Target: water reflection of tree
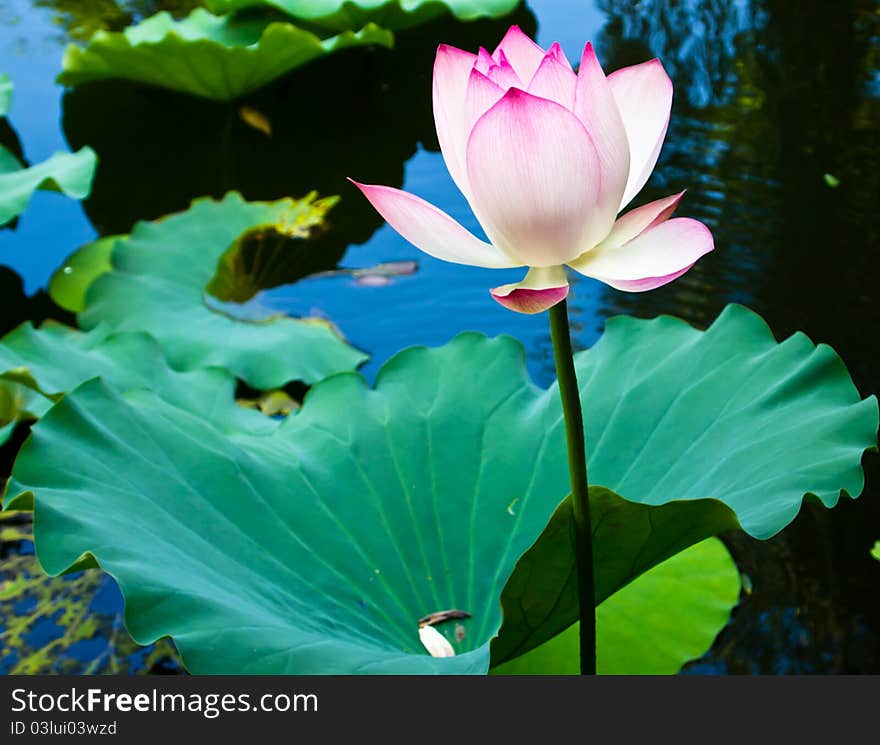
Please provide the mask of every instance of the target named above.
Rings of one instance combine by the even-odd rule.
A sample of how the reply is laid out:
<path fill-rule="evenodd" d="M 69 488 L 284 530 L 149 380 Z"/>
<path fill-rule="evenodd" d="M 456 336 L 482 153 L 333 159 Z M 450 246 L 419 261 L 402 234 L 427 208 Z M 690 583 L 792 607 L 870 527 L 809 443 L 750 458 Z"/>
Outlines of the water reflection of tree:
<path fill-rule="evenodd" d="M 753 46 L 764 16 L 749 3 L 654 0 L 629 5 L 605 3 L 609 18 L 600 42 L 604 65 L 610 70 L 659 56 L 675 82 L 673 116 L 658 168 L 638 201 L 643 202 L 688 188 L 680 213 L 703 220 L 712 227 L 719 250 L 699 262 L 696 267 L 673 285 L 642 295 L 604 293 L 602 315 L 624 312 L 649 316 L 669 311 L 700 325 L 706 325 L 728 301 L 751 303 L 751 278 L 760 270 L 755 246 L 767 238 L 760 233 L 769 223 L 764 213 L 772 209 L 773 187 L 765 173 L 755 173 L 749 155 L 731 171 L 732 139 L 745 114 L 761 106 L 761 93 L 755 89 L 753 64 L 742 53 Z M 749 219 L 737 213 L 747 210 Z"/>
<path fill-rule="evenodd" d="M 736 57 L 736 39 L 745 30 L 761 27 L 763 20 L 762 9 L 750 0 L 644 0 L 627 4 L 608 0 L 599 0 L 598 5 L 609 17 L 602 37 L 608 41 L 613 40 L 614 68 L 643 61 L 646 48 L 661 59 L 672 77 L 685 88 L 688 99 L 692 105 L 701 106 L 725 97 L 732 60 Z"/>
<path fill-rule="evenodd" d="M 34 0 L 34 6 L 49 9 L 54 12 L 57 25 L 64 30 L 67 38 L 86 41 L 98 30 L 121 31 L 138 20 L 161 11 L 168 11 L 178 17 L 203 4 L 198 0 Z"/>
<path fill-rule="evenodd" d="M 689 188 L 680 212 L 706 220 L 715 235 L 717 249 L 674 285 L 642 296 L 605 292 L 601 314 L 673 312 L 703 326 L 729 301 L 741 301 L 762 313 L 780 338 L 800 328 L 816 340 L 831 343 L 846 360 L 863 394 L 880 389 L 880 355 L 875 340 L 880 314 L 877 298 L 880 236 L 875 217 L 880 189 L 880 103 L 876 96 L 878 18 L 873 0 L 790 2 L 786 0 L 755 0 L 751 3 L 644 0 L 636 5 L 605 3 L 609 18 L 600 45 L 610 69 L 658 55 L 672 75 L 677 89 L 668 142 L 645 199 Z M 862 499 L 828 512 L 812 508 L 770 548 L 739 546 L 740 558 L 759 578 L 773 572 L 770 562 L 780 562 L 792 575 L 772 584 L 779 606 L 761 608 L 735 623 L 726 638 L 722 664 L 741 671 L 877 670 L 880 609 L 874 599 L 879 567 L 868 558 L 867 549 L 880 532 L 880 511 L 872 494 L 877 488 L 876 459 L 866 458 L 868 485 Z M 847 658 L 847 649 L 855 644 L 868 645 L 860 658 Z M 797 632 L 786 620 L 793 606 L 799 619 Z"/>

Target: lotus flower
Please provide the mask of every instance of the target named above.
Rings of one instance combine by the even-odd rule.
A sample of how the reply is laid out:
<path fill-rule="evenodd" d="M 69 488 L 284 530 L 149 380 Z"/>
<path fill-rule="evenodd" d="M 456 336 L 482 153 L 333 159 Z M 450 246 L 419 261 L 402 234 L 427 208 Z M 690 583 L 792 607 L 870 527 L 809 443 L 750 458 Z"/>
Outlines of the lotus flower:
<path fill-rule="evenodd" d="M 653 289 L 679 277 L 714 246 L 711 234 L 704 224 L 689 218 L 670 219 L 684 192 L 643 205 L 618 218 L 618 214 L 644 186 L 656 164 L 670 118 L 673 84 L 657 59 L 605 75 L 590 43 L 586 44 L 577 75 L 556 42 L 546 52 L 514 25 L 492 54 L 481 48 L 476 55 L 442 44 L 437 51 L 433 78 L 433 109 L 438 138 L 449 173 L 466 198 L 491 243 L 480 240 L 443 211 L 412 194 L 385 186 L 355 183 L 381 215 L 402 236 L 428 255 L 452 262 L 490 268 L 529 267 L 523 281 L 491 289 L 492 296 L 505 307 L 524 313 L 538 313 L 563 300 L 569 292 L 565 266 L 621 290 L 638 292 Z"/>

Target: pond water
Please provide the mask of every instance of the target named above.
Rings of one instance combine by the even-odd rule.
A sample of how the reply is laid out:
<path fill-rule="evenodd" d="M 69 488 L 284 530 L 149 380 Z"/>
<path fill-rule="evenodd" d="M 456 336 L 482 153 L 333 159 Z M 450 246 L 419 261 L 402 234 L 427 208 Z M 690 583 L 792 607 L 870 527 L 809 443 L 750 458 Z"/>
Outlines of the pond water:
<path fill-rule="evenodd" d="M 88 27 L 126 23 L 120 15 L 90 16 L 87 2 L 0 0 L 0 66 L 16 83 L 12 121 L 28 159 L 38 161 L 56 150 L 91 145 L 101 158 L 93 194 L 83 205 L 39 191 L 14 230 L 0 230 L 0 330 L 26 319 L 57 315 L 40 294 L 50 275 L 72 249 L 98 235 L 128 231 L 134 222 L 186 208 L 192 198 L 236 189 L 255 200 L 310 192 L 343 196 L 319 245 L 323 269 L 373 267 L 382 263 L 417 261 L 416 271 L 365 281 L 341 271 L 266 289 L 250 305 L 296 315 L 319 314 L 331 319 L 353 343 L 372 354 L 368 377 L 399 348 L 415 344 L 438 345 L 465 329 L 511 334 L 524 342 L 532 375 L 544 386 L 553 378 L 547 317 L 512 314 L 488 298 L 488 288 L 521 276 L 446 264 L 420 254 L 383 223 L 345 178 L 401 186 L 430 200 L 479 233 L 479 228 L 446 171 L 433 132 L 430 102 L 432 52 L 441 41 L 472 49 L 493 45 L 515 21 L 545 46 L 557 39 L 574 64 L 586 39 L 592 39 L 607 71 L 659 55 L 676 84 L 672 122 L 660 162 L 640 201 L 689 189 L 679 211 L 710 225 L 717 248 L 677 282 L 648 294 L 627 294 L 575 277 L 570 302 L 579 347 L 593 345 L 609 316 L 624 313 L 647 317 L 670 312 L 703 327 L 729 302 L 741 302 L 762 314 L 781 339 L 797 329 L 833 346 L 846 361 L 863 396 L 880 390 L 880 297 L 880 228 L 875 217 L 880 199 L 880 4 L 871 0 L 640 0 L 534 0 L 503 21 L 461 24 L 444 19 L 398 35 L 396 51 L 352 51 L 309 66 L 236 104 L 219 104 L 126 83 L 101 83 L 66 92 L 54 83 L 65 42 Z M 880 672 L 880 564 L 868 555 L 880 532 L 878 457 L 866 457 L 867 483 L 863 497 L 830 511 L 808 504 L 790 528 L 764 544 L 733 535 L 727 541 L 752 587 L 712 649 L 690 672 Z M 242 104 L 261 111 L 273 125 L 271 138 L 247 125 L 239 115 Z"/>

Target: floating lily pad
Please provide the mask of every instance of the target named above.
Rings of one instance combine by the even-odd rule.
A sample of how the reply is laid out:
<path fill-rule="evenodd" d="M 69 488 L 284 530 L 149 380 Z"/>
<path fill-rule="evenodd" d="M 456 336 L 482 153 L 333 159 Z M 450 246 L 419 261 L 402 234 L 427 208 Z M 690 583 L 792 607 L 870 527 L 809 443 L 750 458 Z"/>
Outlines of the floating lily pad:
<path fill-rule="evenodd" d="M 367 357 L 344 342 L 327 321 L 279 316 L 249 322 L 208 306 L 206 289 L 217 273 L 220 261 L 242 234 L 257 229 L 308 245 L 309 232 L 320 226 L 333 199 L 316 200 L 314 194 L 301 200 L 284 199 L 274 202 L 247 202 L 234 192 L 221 201 L 197 200 L 188 211 L 155 222 L 138 224 L 130 237 L 117 240 L 112 253 L 113 271 L 99 276 L 87 291 L 87 306 L 78 318 L 85 329 L 104 324 L 118 331 L 144 331 L 158 340 L 174 368 L 185 370 L 211 366 L 225 368 L 257 390 L 278 389 L 294 379 L 312 383 L 337 372 L 354 370 Z"/>
<path fill-rule="evenodd" d="M 176 20 L 167 12 L 159 13 L 121 32 L 98 31 L 85 48 L 72 44 L 67 48 L 58 82 L 68 86 L 75 86 L 99 80 L 127 79 L 221 101 L 230 101 L 267 84 L 273 80 L 315 59 L 346 48 L 369 45 L 392 46 L 393 35 L 371 23 L 357 32 L 349 31 L 324 39 L 313 33 L 285 22 L 270 22 L 264 19 L 233 16 L 216 16 L 200 8 L 181 20 Z"/>
<path fill-rule="evenodd" d="M 332 228 L 320 237 L 324 269 L 333 269 L 351 245 L 364 243 L 384 222 L 367 201 L 358 197 L 345 177 L 355 175 L 371 182 L 402 186 L 405 163 L 422 147 L 438 150 L 431 108 L 431 91 L 424 79 L 433 63 L 438 38 L 462 49 L 475 49 L 489 39 L 500 39 L 513 21 L 533 35 L 537 22 L 525 6 L 520 6 L 514 15 L 502 21 L 485 20 L 464 24 L 445 16 L 412 33 L 398 35 L 393 50 L 362 47 L 326 57 L 316 64 L 307 65 L 231 105 L 122 80 L 107 80 L 64 91 L 63 127 L 71 146 L 91 145 L 101 160 L 91 195 L 83 207 L 100 234 L 129 233 L 137 220 L 152 219 L 187 209 L 193 199 L 209 195 L 219 199 L 230 190 L 240 191 L 247 200 L 268 200 L 311 192 L 346 195 L 332 213 Z M 258 112 L 271 124 L 271 138 L 242 120 L 242 106 Z M 172 173 L 159 190 L 143 173 Z"/>
<path fill-rule="evenodd" d="M 88 243 L 70 255 L 51 277 L 48 287 L 49 294 L 53 301 L 66 310 L 77 314 L 86 308 L 86 291 L 96 278 L 112 269 L 111 254 L 116 241 L 121 236 L 107 236 Z"/>
<path fill-rule="evenodd" d="M 520 343 L 507 337 L 491 340 L 470 332 L 435 350 L 416 348 L 400 353 L 383 367 L 373 390 L 356 374 L 335 375 L 312 388 L 300 410 L 269 435 L 227 433 L 144 390 L 121 395 L 98 381 L 87 382 L 52 408 L 33 429 L 7 485 L 7 500 L 19 494 L 35 494 L 35 543 L 42 565 L 54 576 L 89 554 L 120 583 L 126 598 L 126 625 L 142 644 L 170 634 L 194 673 L 486 673 L 490 664 L 490 642 L 502 626 L 501 596 L 519 557 L 536 541 L 569 488 L 558 389 L 540 390 L 529 380 Z M 709 497 L 727 504 L 750 534 L 766 538 L 792 520 L 807 492 L 831 507 L 842 494 L 857 495 L 862 487 L 861 454 L 876 443 L 877 400 L 861 400 L 838 356 L 798 334 L 778 345 L 760 317 L 733 305 L 704 333 L 672 318 L 613 320 L 599 344 L 576 358 L 587 414 L 592 480 L 613 486 L 628 502 L 604 489 L 612 514 L 632 510 L 664 514 L 687 505 L 663 504 Z M 637 552 L 647 545 L 657 562 L 665 558 L 648 521 L 612 521 L 596 525 L 597 582 L 611 595 L 635 577 L 620 568 L 644 564 Z M 450 658 L 430 658 L 419 640 L 418 620 L 430 613 L 463 610 L 472 617 L 438 627 L 458 654 Z M 715 515 L 705 525 L 681 527 L 696 543 L 718 531 Z M 568 546 L 561 543 L 558 563 L 566 564 Z M 504 624 L 508 640 L 518 632 Z"/>
<path fill-rule="evenodd" d="M 56 153 L 47 160 L 31 167 L 12 167 L 11 157 L 0 157 L 0 225 L 6 224 L 25 210 L 34 191 L 41 189 L 60 192 L 74 199 L 82 199 L 88 196 L 96 161 L 94 152 L 89 148 L 84 148 L 76 153 Z"/>
<path fill-rule="evenodd" d="M 320 273 L 326 269 L 324 258 L 309 242 L 302 240 L 309 234 L 282 233 L 273 227 L 260 226 L 246 231 L 236 239 L 219 260 L 216 271 L 205 291 L 222 302 L 243 303 L 255 297 L 260 291 L 292 283 L 307 276 Z"/>
<path fill-rule="evenodd" d="M 25 166 L 14 153 L 0 144 L 0 226 L 6 225 L 25 210 L 34 191 L 41 189 L 57 191 L 75 199 L 83 199 L 89 194 L 97 157 L 91 148 L 85 147 L 75 153 L 55 153 L 46 161 L 29 167 Z M 13 85 L 7 75 L 0 74 L 0 116 L 6 116 L 11 105 Z"/>
<path fill-rule="evenodd" d="M 215 13 L 225 13 L 258 6 L 275 8 L 297 19 L 307 21 L 310 26 L 335 31 L 359 28 L 368 22 L 375 22 L 384 28 L 399 30 L 419 24 L 447 13 L 462 21 L 469 21 L 479 18 L 500 18 L 512 12 L 522 0 L 205 0 L 205 5 Z"/>
<path fill-rule="evenodd" d="M 647 571 L 600 604 L 596 610 L 597 636 L 597 673 L 602 674 L 675 674 L 686 663 L 704 654 L 725 625 L 739 598 L 740 582 L 738 570 L 723 544 L 718 539 L 709 539 L 691 547 Z M 579 647 L 578 626 L 576 622 L 566 630 L 541 646 L 493 670 L 493 674 L 579 674 Z"/>
<path fill-rule="evenodd" d="M 277 425 L 255 411 L 246 410 L 234 403 L 236 382 L 232 375 L 222 369 L 204 369 L 182 373 L 170 369 L 160 348 L 154 339 L 143 333 L 112 333 L 106 325 L 84 333 L 50 321 L 37 330 L 28 322 L 0 339 L 0 426 L 38 419 L 58 398 L 87 380 L 99 376 L 110 385 L 122 391 L 147 387 L 174 404 L 214 422 L 221 428 L 268 432 Z"/>

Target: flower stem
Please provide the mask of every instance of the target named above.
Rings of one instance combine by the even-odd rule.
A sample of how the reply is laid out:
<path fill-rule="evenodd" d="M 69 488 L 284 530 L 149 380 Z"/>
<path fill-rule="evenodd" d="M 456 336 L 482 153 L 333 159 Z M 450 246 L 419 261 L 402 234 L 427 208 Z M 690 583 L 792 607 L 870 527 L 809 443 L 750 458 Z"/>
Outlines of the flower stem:
<path fill-rule="evenodd" d="M 580 628 L 580 675 L 596 675 L 596 632 L 592 537 L 583 418 L 573 358 L 566 301 L 564 300 L 549 309 L 551 332 L 557 376 L 564 414 L 571 488 L 575 556 L 578 581 Z"/>

